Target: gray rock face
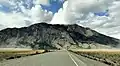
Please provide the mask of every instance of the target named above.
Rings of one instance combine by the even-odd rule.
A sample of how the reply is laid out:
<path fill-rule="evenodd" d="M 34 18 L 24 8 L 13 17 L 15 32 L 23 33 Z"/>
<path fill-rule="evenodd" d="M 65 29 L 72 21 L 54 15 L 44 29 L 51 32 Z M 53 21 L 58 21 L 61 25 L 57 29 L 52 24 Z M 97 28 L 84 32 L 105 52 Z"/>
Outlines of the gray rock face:
<path fill-rule="evenodd" d="M 54 25 L 43 23 L 38 23 L 40 24 L 35 24 L 28 27 L 18 28 L 8 28 L 1 31 L 0 32 L 0 47 L 4 48 L 7 47 L 12 47 L 12 48 L 16 47 L 25 48 L 27 47 L 37 49 L 42 49 L 61 48 L 65 47 L 64 48 L 72 46 L 72 45 L 79 46 L 79 44 L 88 43 L 86 44 L 96 43 L 104 45 L 109 45 L 114 47 L 118 45 L 119 43 L 120 45 L 120 40 L 107 36 L 101 34 L 95 31 L 88 28 L 86 28 L 76 25 L 77 24 L 71 25 Z"/>

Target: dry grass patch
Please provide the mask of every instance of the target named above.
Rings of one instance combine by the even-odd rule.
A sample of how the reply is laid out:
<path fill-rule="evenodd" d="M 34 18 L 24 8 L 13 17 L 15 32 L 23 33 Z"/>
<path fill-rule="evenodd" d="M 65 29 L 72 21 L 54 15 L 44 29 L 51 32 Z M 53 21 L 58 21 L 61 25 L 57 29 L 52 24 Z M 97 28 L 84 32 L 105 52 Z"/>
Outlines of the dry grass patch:
<path fill-rule="evenodd" d="M 33 50 L 29 49 L 27 50 L 21 49 L 23 50 L 18 49 L 20 50 L 14 50 L 16 49 L 12 50 L 11 49 L 9 50 L 7 49 L 6 51 L 5 49 L 3 50 L 4 49 L 0 50 L 0 61 L 12 59 L 17 58 L 21 58 L 22 57 L 34 55 L 44 53 L 46 51 L 44 50 Z"/>
<path fill-rule="evenodd" d="M 100 61 L 107 64 L 111 66 L 120 66 L 120 50 L 116 49 L 83 49 L 79 50 L 73 50 L 71 51 L 85 57 L 98 61 Z"/>

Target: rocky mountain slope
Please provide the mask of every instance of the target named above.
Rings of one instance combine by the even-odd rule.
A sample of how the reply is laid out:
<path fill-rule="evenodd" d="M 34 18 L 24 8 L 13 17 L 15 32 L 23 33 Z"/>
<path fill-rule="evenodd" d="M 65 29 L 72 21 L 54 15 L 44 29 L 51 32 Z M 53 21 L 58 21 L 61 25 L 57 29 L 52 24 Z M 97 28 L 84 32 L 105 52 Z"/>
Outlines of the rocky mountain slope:
<path fill-rule="evenodd" d="M 0 47 L 4 48 L 8 47 L 17 48 L 19 47 L 20 49 L 21 47 L 26 48 L 43 49 L 60 48 L 73 47 L 77 48 L 75 47 L 88 48 L 103 48 L 108 46 L 115 47 L 119 45 L 120 44 L 120 40 L 107 36 L 106 36 L 95 31 L 88 28 L 86 28 L 76 25 L 77 24 L 71 25 L 54 25 L 43 23 L 38 23 L 40 24 L 35 24 L 28 27 L 18 28 L 8 28 L 0 31 Z"/>

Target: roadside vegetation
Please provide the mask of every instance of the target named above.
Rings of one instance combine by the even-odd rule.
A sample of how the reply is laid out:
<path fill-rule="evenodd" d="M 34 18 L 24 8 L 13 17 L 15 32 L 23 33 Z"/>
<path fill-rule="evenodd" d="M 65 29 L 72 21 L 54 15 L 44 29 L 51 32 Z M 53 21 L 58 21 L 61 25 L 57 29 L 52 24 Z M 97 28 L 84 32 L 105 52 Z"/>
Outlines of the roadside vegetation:
<path fill-rule="evenodd" d="M 102 62 L 111 66 L 120 66 L 120 50 L 115 50 L 107 49 L 109 50 L 105 49 L 82 49 L 80 50 L 70 50 L 73 52 L 80 55 L 94 60 Z"/>
<path fill-rule="evenodd" d="M 44 50 L 0 50 L 0 61 L 12 59 L 19 58 L 27 56 L 30 56 L 43 53 L 47 51 Z"/>

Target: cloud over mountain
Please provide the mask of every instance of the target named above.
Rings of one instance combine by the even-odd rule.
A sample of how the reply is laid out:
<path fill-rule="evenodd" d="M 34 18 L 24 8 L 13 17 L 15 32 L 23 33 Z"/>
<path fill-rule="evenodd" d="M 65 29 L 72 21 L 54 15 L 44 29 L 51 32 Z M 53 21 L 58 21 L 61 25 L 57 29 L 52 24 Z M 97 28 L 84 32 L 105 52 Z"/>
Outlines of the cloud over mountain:
<path fill-rule="evenodd" d="M 50 11 L 49 10 L 51 9 L 45 10 L 44 11 L 40 4 L 47 6 L 49 6 L 51 5 L 49 0 L 8 0 L 0 0 L 0 16 L 1 20 L 0 24 L 2 27 L 1 29 L 3 29 L 7 27 L 20 27 L 29 26 L 29 25 L 41 22 L 45 22 L 53 24 L 76 24 L 76 23 L 85 27 L 89 27 L 97 31 L 106 35 L 118 38 L 120 38 L 120 30 L 119 32 L 120 26 L 120 21 L 119 17 L 120 13 L 120 0 L 83 0 L 75 0 L 77 1 L 71 0 L 67 0 L 64 2 L 64 0 L 59 0 L 60 2 L 64 3 L 63 8 L 60 8 L 58 12 L 53 15 L 54 14 Z M 53 3 L 54 5 L 54 2 Z"/>
<path fill-rule="evenodd" d="M 6 0 L 0 0 L 0 6 L 1 4 L 0 11 L 0 16 L 1 20 L 0 24 L 3 25 L 7 26 L 8 27 L 23 27 L 33 24 L 41 22 L 50 22 L 53 16 L 52 12 L 48 12 L 42 9 L 40 5 L 40 4 L 49 5 L 49 4 L 48 0 L 8 0 L 10 1 Z M 4 28 L 6 28 L 5 26 Z"/>
<path fill-rule="evenodd" d="M 72 0 L 68 0 L 68 2 L 67 0 L 65 4 L 64 2 L 64 6 L 62 10 L 61 8 L 58 13 L 57 12 L 53 19 L 51 23 L 60 24 L 58 23 L 62 24 L 60 23 L 65 24 L 74 24 L 76 23 L 85 27 L 89 27 L 97 31 L 106 35 L 118 38 L 120 38 L 120 30 L 119 32 L 120 26 L 120 22 L 119 24 L 120 20 L 119 18 L 120 12 L 119 13 L 120 4 L 119 6 L 120 2 L 119 0 L 83 0 L 85 1 L 81 0 L 75 0 L 77 1 Z M 97 15 L 94 13 L 97 13 L 101 15 Z M 61 18 L 60 19 L 60 20 L 57 19 Z"/>

